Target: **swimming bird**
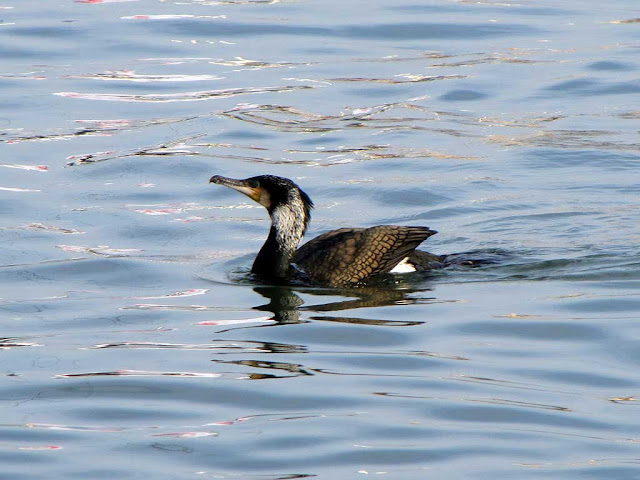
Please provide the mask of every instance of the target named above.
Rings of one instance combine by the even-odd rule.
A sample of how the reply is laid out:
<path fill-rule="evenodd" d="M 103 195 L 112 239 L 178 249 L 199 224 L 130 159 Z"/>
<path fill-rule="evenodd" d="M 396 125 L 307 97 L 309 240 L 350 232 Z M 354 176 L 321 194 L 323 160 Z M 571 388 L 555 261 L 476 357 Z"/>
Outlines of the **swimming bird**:
<path fill-rule="evenodd" d="M 216 175 L 210 178 L 210 183 L 226 186 L 244 194 L 267 209 L 271 219 L 271 226 L 268 237 L 255 259 L 251 272 L 265 281 L 280 283 L 295 278 L 333 287 L 351 287 L 362 284 L 379 275 L 390 273 L 424 270 L 440 266 L 444 257 L 416 250 L 417 245 L 438 232 L 422 226 L 379 225 L 367 228 L 342 228 L 325 233 L 311 240 L 298 249 L 299 244 L 310 222 L 313 203 L 309 196 L 291 179 L 270 175 L 262 175 L 244 179 L 234 179 Z"/>

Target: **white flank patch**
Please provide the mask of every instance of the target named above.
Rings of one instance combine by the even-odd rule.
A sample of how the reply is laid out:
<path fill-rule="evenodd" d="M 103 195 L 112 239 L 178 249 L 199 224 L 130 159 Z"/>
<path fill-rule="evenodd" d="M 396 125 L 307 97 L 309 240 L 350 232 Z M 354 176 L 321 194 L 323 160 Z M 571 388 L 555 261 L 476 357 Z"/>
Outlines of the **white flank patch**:
<path fill-rule="evenodd" d="M 408 262 L 409 258 L 410 257 L 405 257 L 402 261 L 395 266 L 391 271 L 390 269 L 390 273 L 407 273 L 414 272 L 417 270 L 416 269 L 412 264 Z"/>

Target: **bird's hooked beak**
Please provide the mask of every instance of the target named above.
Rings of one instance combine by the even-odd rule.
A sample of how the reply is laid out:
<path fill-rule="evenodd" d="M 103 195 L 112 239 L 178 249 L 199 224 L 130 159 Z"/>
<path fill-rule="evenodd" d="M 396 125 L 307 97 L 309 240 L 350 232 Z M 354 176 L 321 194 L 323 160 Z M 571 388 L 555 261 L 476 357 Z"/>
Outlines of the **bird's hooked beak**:
<path fill-rule="evenodd" d="M 271 204 L 269 194 L 265 189 L 260 186 L 251 186 L 248 179 L 241 180 L 215 175 L 210 178 L 209 183 L 213 183 L 225 186 L 233 189 L 244 194 L 256 202 L 259 203 L 269 209 Z"/>

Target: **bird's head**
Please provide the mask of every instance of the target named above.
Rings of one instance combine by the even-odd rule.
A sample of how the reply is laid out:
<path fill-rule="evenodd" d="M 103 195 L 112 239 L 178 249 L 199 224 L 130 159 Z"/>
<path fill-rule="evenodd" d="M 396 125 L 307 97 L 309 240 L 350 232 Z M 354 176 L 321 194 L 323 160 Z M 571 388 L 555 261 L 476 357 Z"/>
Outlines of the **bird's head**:
<path fill-rule="evenodd" d="M 283 207 L 299 212 L 304 218 L 304 224 L 305 230 L 310 218 L 310 212 L 313 207 L 313 203 L 307 194 L 295 183 L 291 180 L 286 178 L 270 175 L 262 175 L 239 180 L 216 175 L 210 178 L 210 182 L 228 187 L 243 193 L 256 202 L 264 206 L 272 216 L 273 212 Z"/>

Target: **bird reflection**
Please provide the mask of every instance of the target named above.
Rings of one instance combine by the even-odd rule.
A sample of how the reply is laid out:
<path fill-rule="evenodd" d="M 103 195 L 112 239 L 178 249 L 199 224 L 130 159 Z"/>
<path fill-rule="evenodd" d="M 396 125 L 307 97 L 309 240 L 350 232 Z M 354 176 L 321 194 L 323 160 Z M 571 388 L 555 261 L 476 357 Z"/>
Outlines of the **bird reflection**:
<path fill-rule="evenodd" d="M 253 309 L 273 313 L 272 319 L 279 324 L 287 324 L 302 323 L 309 320 L 316 320 L 376 325 L 406 326 L 424 323 L 419 322 L 359 318 L 342 316 L 308 316 L 306 321 L 301 319 L 301 312 L 333 312 L 363 308 L 396 305 L 403 305 L 431 303 L 439 302 L 433 297 L 417 296 L 411 296 L 418 292 L 425 293 L 426 289 L 414 290 L 405 290 L 382 288 L 361 288 L 356 290 L 312 289 L 282 286 L 260 286 L 253 288 L 255 292 L 270 300 L 267 304 L 257 306 Z M 319 296 L 349 296 L 349 299 L 316 304 L 306 305 L 298 293 Z"/>
<path fill-rule="evenodd" d="M 303 305 L 304 301 L 295 293 L 289 288 L 281 286 L 262 286 L 253 288 L 257 293 L 271 301 L 268 304 L 252 307 L 256 310 L 269 312 L 273 313 L 273 320 L 280 324 L 290 324 L 301 323 L 299 307 Z"/>

